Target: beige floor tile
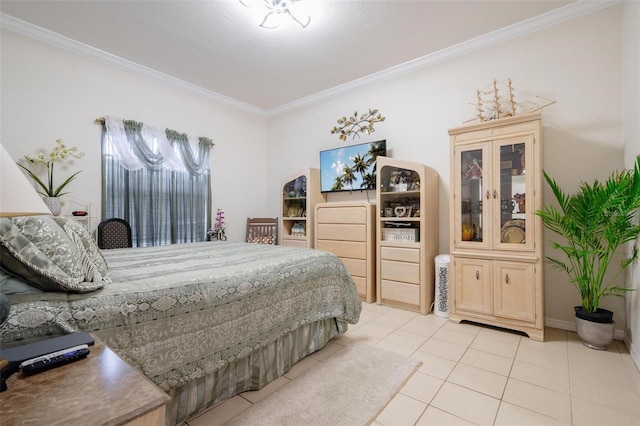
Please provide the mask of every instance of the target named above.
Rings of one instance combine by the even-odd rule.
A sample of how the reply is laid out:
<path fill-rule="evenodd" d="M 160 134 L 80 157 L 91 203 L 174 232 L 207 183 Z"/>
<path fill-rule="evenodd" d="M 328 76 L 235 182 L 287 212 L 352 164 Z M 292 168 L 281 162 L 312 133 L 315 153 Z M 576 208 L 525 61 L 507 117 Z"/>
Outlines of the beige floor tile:
<path fill-rule="evenodd" d="M 441 410 L 430 405 L 425 411 L 418 421 L 414 426 L 435 426 L 439 425 L 444 426 L 473 426 L 474 424 L 454 415 Z"/>
<path fill-rule="evenodd" d="M 605 380 L 583 376 L 577 377 L 571 374 L 571 396 L 612 408 L 640 417 L 640 397 L 632 384 L 626 376 L 611 377 Z"/>
<path fill-rule="evenodd" d="M 406 324 L 402 325 L 399 329 L 400 330 L 420 335 L 426 337 L 430 337 L 438 331 L 442 326 L 440 325 L 430 323 L 426 323 L 422 321 L 410 320 Z"/>
<path fill-rule="evenodd" d="M 573 424 L 577 426 L 600 426 L 605 425 L 628 426 L 636 426 L 640 425 L 640 417 L 612 408 L 579 398 L 572 398 L 572 402 Z"/>
<path fill-rule="evenodd" d="M 407 347 L 413 350 L 415 350 L 427 341 L 428 337 L 402 330 L 399 329 L 394 331 L 382 340 L 388 342 L 393 343 Z"/>
<path fill-rule="evenodd" d="M 429 404 L 444 382 L 444 381 L 420 372 L 416 372 L 401 389 L 400 393 L 425 403 Z"/>
<path fill-rule="evenodd" d="M 482 327 L 478 325 L 474 324 L 464 323 L 457 323 L 449 321 L 442 327 L 444 328 L 464 333 L 470 334 L 475 336 L 478 335 Z"/>
<path fill-rule="evenodd" d="M 571 422 L 571 403 L 569 395 L 564 394 L 510 378 L 507 383 L 506 389 L 502 400 L 515 405 L 544 415 L 558 420 L 567 423 Z"/>
<path fill-rule="evenodd" d="M 511 370 L 513 362 L 513 359 L 500 356 L 470 348 L 465 353 L 460 361 L 461 363 L 472 366 L 495 373 L 500 374 L 504 376 L 508 376 Z"/>
<path fill-rule="evenodd" d="M 480 333 L 472 343 L 470 347 L 471 348 L 478 350 L 513 359 L 515 356 L 518 349 L 518 345 L 514 343 L 510 343 L 501 341 Z"/>
<path fill-rule="evenodd" d="M 349 330 L 343 337 L 349 338 L 349 344 L 357 343 L 358 344 L 367 344 L 372 346 L 378 343 L 380 339 L 361 333 L 357 330 Z M 343 346 L 347 346 L 343 343 L 347 342 L 336 342 Z"/>
<path fill-rule="evenodd" d="M 518 345 L 520 341 L 523 337 L 521 333 L 504 329 L 500 329 L 485 327 L 483 327 L 477 335 L 482 338 L 487 338 L 498 341 L 511 344 Z"/>
<path fill-rule="evenodd" d="M 427 353 L 449 359 L 453 361 L 458 361 L 462 356 L 466 350 L 466 347 L 440 340 L 431 338 L 417 350 L 419 351 Z"/>
<path fill-rule="evenodd" d="M 465 364 L 458 363 L 448 378 L 447 381 L 484 394 L 488 395 L 497 399 L 501 399 L 508 377 Z"/>
<path fill-rule="evenodd" d="M 393 426 L 414 425 L 426 408 L 427 404 L 402 394 L 397 394 L 377 417 L 375 421 L 380 424 L 386 426 Z"/>
<path fill-rule="evenodd" d="M 291 380 L 283 376 L 278 378 L 271 382 L 261 389 L 256 391 L 248 391 L 241 394 L 240 395 L 251 403 L 255 403 L 284 386 Z"/>
<path fill-rule="evenodd" d="M 569 371 L 566 371 L 542 367 L 516 360 L 511 371 L 510 377 L 521 381 L 566 394 L 570 393 Z"/>
<path fill-rule="evenodd" d="M 250 402 L 240 396 L 236 396 L 227 400 L 211 409 L 196 417 L 188 420 L 187 425 L 190 426 L 219 426 L 252 405 Z"/>
<path fill-rule="evenodd" d="M 400 354 L 406 356 L 410 356 L 413 354 L 414 350 L 408 347 L 404 346 L 394 343 L 390 342 L 386 340 L 381 340 L 374 345 L 381 349 Z"/>
<path fill-rule="evenodd" d="M 410 356 L 423 362 L 418 371 L 443 380 L 447 378 L 455 366 L 457 362 L 445 358 L 419 351 L 416 351 Z"/>
<path fill-rule="evenodd" d="M 306 357 L 301 360 L 292 366 L 290 370 L 284 376 L 290 379 L 294 379 L 304 372 L 309 370 L 321 362 L 311 357 Z"/>
<path fill-rule="evenodd" d="M 363 334 L 379 339 L 383 339 L 397 329 L 395 327 L 378 324 L 374 322 L 375 320 L 361 326 L 357 329 L 358 333 Z"/>
<path fill-rule="evenodd" d="M 445 382 L 432 401 L 431 406 L 439 409 L 476 424 L 481 425 L 489 425 L 493 424 L 499 405 L 499 400 L 486 395 L 449 382 Z"/>
<path fill-rule="evenodd" d="M 500 405 L 494 426 L 557 426 L 570 425 L 570 423 L 565 423 L 558 420 L 511 404 L 503 401 Z"/>
<path fill-rule="evenodd" d="M 514 360 L 535 365 L 542 367 L 560 371 L 568 371 L 569 367 L 569 362 L 567 354 L 565 354 L 543 351 L 524 346 L 520 346 Z"/>
<path fill-rule="evenodd" d="M 435 333 L 431 338 L 445 341 L 466 347 L 470 345 L 473 341 L 475 339 L 475 335 L 454 330 L 450 328 L 443 327 Z"/>
<path fill-rule="evenodd" d="M 570 332 L 564 330 L 560 330 L 552 328 L 546 328 L 543 342 L 538 341 L 527 338 L 520 339 L 520 347 L 530 348 L 536 350 L 556 353 L 567 354 L 568 348 L 568 335 Z"/>
<path fill-rule="evenodd" d="M 412 317 L 407 317 L 403 315 L 397 316 L 399 315 L 395 315 L 388 313 L 379 316 L 371 320 L 369 324 L 378 326 L 389 327 L 393 328 L 394 330 L 400 327 L 408 322 Z"/>

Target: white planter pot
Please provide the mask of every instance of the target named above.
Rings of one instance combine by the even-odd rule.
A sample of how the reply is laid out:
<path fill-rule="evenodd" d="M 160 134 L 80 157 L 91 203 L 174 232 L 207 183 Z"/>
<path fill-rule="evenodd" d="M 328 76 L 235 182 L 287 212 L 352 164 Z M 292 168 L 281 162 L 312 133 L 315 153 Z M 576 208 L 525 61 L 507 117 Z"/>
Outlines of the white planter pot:
<path fill-rule="evenodd" d="M 43 197 L 43 200 L 51 212 L 54 216 L 57 216 L 61 214 L 62 206 L 60 198 L 56 197 Z"/>
<path fill-rule="evenodd" d="M 576 325 L 577 333 L 582 340 L 584 345 L 590 348 L 600 350 L 606 350 L 613 339 L 614 335 L 615 322 L 609 323 L 600 323 L 584 320 L 576 317 Z"/>

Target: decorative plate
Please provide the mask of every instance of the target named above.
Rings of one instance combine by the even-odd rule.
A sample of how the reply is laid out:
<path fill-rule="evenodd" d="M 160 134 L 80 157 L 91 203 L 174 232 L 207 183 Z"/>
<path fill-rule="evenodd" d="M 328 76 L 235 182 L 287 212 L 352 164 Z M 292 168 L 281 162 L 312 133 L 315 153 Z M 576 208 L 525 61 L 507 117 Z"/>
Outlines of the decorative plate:
<path fill-rule="evenodd" d="M 513 220 L 508 222 L 502 227 L 501 234 L 501 238 L 503 243 L 513 243 L 515 244 L 524 243 L 526 238 L 525 229 L 525 225 L 524 220 Z"/>

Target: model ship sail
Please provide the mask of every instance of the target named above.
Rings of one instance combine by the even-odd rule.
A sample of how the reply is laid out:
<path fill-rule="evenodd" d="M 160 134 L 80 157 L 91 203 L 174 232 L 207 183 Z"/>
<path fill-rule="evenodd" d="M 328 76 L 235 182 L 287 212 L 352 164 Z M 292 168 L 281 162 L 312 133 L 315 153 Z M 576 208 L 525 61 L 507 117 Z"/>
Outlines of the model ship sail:
<path fill-rule="evenodd" d="M 481 122 L 530 113 L 536 112 L 556 102 L 556 101 L 546 98 L 528 89 L 516 86 L 509 78 L 507 83 L 501 85 L 494 79 L 493 84 L 476 91 L 476 102 L 474 103 L 476 110 L 475 118 L 465 121 L 465 123 Z"/>

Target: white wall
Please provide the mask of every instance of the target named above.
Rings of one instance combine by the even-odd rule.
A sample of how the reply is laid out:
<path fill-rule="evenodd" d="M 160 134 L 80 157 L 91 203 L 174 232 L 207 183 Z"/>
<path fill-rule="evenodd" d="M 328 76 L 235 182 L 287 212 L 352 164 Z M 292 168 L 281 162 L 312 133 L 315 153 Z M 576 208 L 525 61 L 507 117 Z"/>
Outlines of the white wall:
<path fill-rule="evenodd" d="M 282 178 L 303 166 L 319 167 L 319 150 L 353 143 L 386 139 L 392 158 L 421 162 L 436 169 L 440 176 L 439 219 L 440 226 L 439 247 L 441 253 L 449 253 L 449 144 L 447 130 L 474 116 L 473 103 L 476 89 L 486 87 L 495 78 L 500 81 L 510 78 L 517 83 L 558 101 L 543 112 L 544 128 L 544 167 L 565 189 L 574 190 L 580 181 L 606 177 L 614 169 L 623 166 L 623 151 L 621 111 L 621 34 L 620 30 L 622 5 L 618 5 L 511 41 L 323 102 L 269 119 L 269 211 L 278 212 L 278 193 Z M 545 265 L 545 297 L 547 322 L 555 326 L 572 327 L 574 323 L 573 307 L 580 302 L 577 292 L 567 284 L 563 275 Z M 387 120 L 376 125 L 376 132 L 370 137 L 343 142 L 329 132 L 338 117 L 351 115 L 356 109 L 359 113 L 368 108 L 378 108 Z M 606 301 L 605 307 L 612 309 L 619 324 L 625 324 L 624 301 L 615 299 Z M 340 200 L 347 198 L 364 199 L 363 193 L 341 194 Z M 551 202 L 551 195 L 545 188 L 544 201 Z"/>
<path fill-rule="evenodd" d="M 629 168 L 633 167 L 636 158 L 640 153 L 640 25 L 640 2 L 634 1 L 624 1 L 623 6 L 624 13 L 622 25 L 623 35 L 622 53 L 623 109 L 625 150 L 625 166 Z M 628 294 L 626 298 L 627 327 L 625 331 L 627 340 L 631 347 L 630 351 L 635 361 L 636 365 L 640 366 L 640 295 L 637 290 Z M 636 265 L 628 274 L 627 283 L 629 287 L 640 290 L 640 266 Z"/>
<path fill-rule="evenodd" d="M 94 226 L 98 223 L 101 209 L 101 170 L 100 155 L 101 126 L 93 123 L 95 119 L 104 115 L 109 115 L 141 121 L 159 128 L 166 127 L 193 135 L 211 137 L 216 144 L 211 159 L 213 208 L 224 208 L 228 220 L 230 241 L 244 240 L 247 216 L 261 216 L 265 214 L 267 180 L 266 149 L 267 130 L 265 117 L 239 110 L 182 90 L 170 87 L 20 35 L 4 29 L 2 35 L 1 92 L 1 118 L 0 140 L 11 156 L 16 159 L 43 149 L 49 151 L 54 145 L 56 139 L 61 138 L 70 146 L 76 146 L 86 155 L 69 166 L 65 176 L 78 170 L 83 171 L 69 187 L 72 198 L 92 203 L 92 210 L 97 217 L 93 222 Z M 69 211 L 80 209 L 76 205 Z"/>

